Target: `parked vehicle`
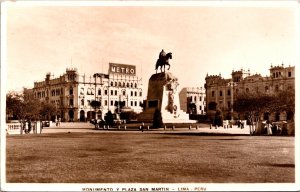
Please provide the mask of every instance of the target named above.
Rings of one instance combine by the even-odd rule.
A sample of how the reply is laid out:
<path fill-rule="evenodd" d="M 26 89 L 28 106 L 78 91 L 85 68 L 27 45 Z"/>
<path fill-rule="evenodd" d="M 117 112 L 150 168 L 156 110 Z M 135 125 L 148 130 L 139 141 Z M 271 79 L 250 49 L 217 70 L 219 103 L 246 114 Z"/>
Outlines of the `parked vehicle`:
<path fill-rule="evenodd" d="M 50 121 L 42 121 L 42 126 L 45 127 L 50 127 Z"/>

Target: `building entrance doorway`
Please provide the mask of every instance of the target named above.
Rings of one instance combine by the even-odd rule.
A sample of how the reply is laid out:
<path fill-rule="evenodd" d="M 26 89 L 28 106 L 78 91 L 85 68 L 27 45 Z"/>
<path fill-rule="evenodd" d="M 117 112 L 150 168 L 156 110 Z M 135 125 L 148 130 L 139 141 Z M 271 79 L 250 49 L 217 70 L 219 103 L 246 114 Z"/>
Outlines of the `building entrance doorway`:
<path fill-rule="evenodd" d="M 95 111 L 88 111 L 87 114 L 87 120 L 95 119 L 96 115 Z"/>
<path fill-rule="evenodd" d="M 80 121 L 83 122 L 85 121 L 85 114 L 84 110 L 81 110 L 80 113 Z"/>
<path fill-rule="evenodd" d="M 74 111 L 73 110 L 69 110 L 69 121 L 73 122 L 74 120 Z"/>

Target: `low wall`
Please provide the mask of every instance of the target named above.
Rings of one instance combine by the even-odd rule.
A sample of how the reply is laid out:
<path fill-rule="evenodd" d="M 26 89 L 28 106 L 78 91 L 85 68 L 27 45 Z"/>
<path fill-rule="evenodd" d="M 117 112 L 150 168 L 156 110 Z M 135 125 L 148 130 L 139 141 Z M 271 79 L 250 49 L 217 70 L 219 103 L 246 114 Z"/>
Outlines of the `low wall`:
<path fill-rule="evenodd" d="M 22 123 L 18 122 L 19 123 L 6 123 L 6 133 L 9 135 L 24 134 L 28 133 L 29 134 L 41 134 L 42 130 L 41 126 L 41 122 L 39 121 L 35 122 L 32 122 L 31 127 L 31 128 L 30 132 L 27 132 L 28 128 L 28 127 L 24 129 L 23 127 L 24 127 Z"/>

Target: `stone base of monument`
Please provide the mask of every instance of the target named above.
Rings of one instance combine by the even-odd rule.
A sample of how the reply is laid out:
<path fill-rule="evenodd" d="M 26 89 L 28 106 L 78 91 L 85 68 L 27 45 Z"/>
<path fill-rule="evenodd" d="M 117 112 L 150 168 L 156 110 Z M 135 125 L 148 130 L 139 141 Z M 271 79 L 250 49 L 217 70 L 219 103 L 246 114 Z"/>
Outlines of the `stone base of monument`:
<path fill-rule="evenodd" d="M 180 109 L 179 93 L 176 87 L 179 85 L 178 80 L 174 75 L 169 72 L 165 72 L 161 73 L 153 74 L 149 80 L 148 88 L 148 92 L 147 96 L 146 105 L 144 112 L 139 115 L 139 121 L 152 122 L 155 110 L 157 109 L 161 111 L 162 119 L 163 123 L 196 123 L 196 120 L 189 120 L 189 115 Z"/>

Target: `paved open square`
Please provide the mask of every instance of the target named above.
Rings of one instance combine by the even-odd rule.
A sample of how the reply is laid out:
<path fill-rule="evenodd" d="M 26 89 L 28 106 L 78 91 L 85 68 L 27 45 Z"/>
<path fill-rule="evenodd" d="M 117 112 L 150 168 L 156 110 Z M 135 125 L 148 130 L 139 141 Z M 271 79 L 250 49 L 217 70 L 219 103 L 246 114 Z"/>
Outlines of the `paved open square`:
<path fill-rule="evenodd" d="M 151 131 L 114 131 L 98 130 L 98 133 L 67 132 L 32 135 L 7 136 L 7 158 L 6 163 L 7 183 L 30 183 L 295 183 L 295 170 L 294 137 L 272 136 L 226 135 L 205 134 L 200 132 L 160 131 L 155 132 Z"/>

